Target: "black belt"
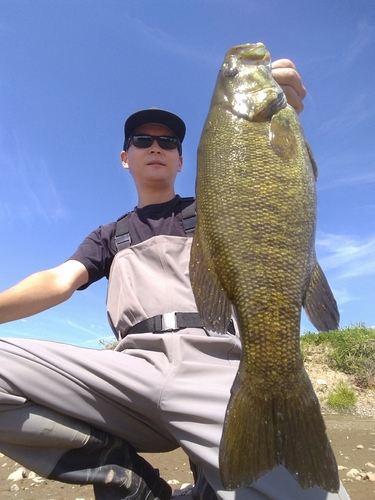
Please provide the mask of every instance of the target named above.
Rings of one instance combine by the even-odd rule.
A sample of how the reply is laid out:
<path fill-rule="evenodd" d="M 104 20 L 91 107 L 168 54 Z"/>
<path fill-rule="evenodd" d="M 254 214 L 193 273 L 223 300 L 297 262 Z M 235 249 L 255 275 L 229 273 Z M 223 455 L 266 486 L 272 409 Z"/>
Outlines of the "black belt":
<path fill-rule="evenodd" d="M 198 313 L 169 312 L 149 318 L 138 323 L 131 327 L 127 334 L 144 333 L 152 332 L 153 333 L 160 333 L 187 328 L 204 328 L 203 320 L 201 318 Z M 234 336 L 235 332 L 233 322 L 231 321 L 227 331 Z"/>

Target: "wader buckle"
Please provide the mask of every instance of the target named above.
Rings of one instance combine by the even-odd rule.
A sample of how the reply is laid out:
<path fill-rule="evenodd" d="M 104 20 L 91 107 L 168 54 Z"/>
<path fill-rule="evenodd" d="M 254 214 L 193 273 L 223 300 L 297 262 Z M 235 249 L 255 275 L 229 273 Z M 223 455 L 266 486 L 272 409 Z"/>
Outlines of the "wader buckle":
<path fill-rule="evenodd" d="M 176 318 L 177 311 L 172 311 L 174 312 L 169 312 L 161 314 L 161 327 L 160 331 L 172 331 L 177 330 L 180 328 L 177 323 L 177 316 Z"/>

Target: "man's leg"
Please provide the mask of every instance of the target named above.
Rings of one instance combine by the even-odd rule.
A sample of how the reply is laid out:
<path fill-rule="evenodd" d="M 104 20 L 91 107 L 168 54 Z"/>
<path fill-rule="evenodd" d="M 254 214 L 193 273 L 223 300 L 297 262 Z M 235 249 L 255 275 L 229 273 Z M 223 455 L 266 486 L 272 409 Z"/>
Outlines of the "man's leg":
<path fill-rule="evenodd" d="M 122 403 L 117 381 L 111 381 L 111 376 L 121 378 L 120 369 L 126 362 L 121 354 L 100 356 L 101 352 L 53 343 L 11 340 L 2 344 L 0 354 L 0 450 L 7 455 L 48 478 L 76 484 L 93 484 L 96 498 L 102 500 L 122 500 L 126 498 L 141 498 L 169 500 L 172 491 L 155 469 L 136 453 L 124 437 L 141 435 L 140 440 L 159 439 L 161 448 L 173 449 L 177 445 L 167 441 L 138 419 L 136 412 L 129 417 L 126 398 Z M 84 366 L 86 360 L 87 366 L 92 363 L 94 374 L 88 374 Z M 120 360 L 117 371 L 114 365 Z M 105 430 L 107 421 L 110 432 Z M 119 397 L 113 399 L 113 392 Z M 91 363 L 86 358 L 92 356 Z"/>
<path fill-rule="evenodd" d="M 25 407 L 0 413 L 1 444 L 0 448 L 3 453 L 37 473 L 47 478 L 73 484 L 93 484 L 96 500 L 123 500 L 128 498 L 169 500 L 171 493 L 171 487 L 159 476 L 159 472 L 135 452 L 134 448 L 121 439 L 91 427 L 84 423 L 57 413 L 47 408 L 36 405 L 26 405 Z"/>
<path fill-rule="evenodd" d="M 94 488 L 95 498 L 99 500 L 122 500 L 126 498 L 170 500 L 171 488 L 159 475 L 158 470 L 154 469 L 150 464 L 136 453 L 134 449 L 125 441 L 95 429 L 91 428 L 90 436 L 82 448 L 71 450 L 61 456 L 47 478 L 75 484 L 92 484 Z"/>

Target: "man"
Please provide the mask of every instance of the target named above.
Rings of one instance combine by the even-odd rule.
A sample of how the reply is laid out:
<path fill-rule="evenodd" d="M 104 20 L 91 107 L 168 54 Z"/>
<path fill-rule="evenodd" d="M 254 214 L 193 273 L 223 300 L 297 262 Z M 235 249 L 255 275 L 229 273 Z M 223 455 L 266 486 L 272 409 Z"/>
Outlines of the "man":
<path fill-rule="evenodd" d="M 102 500 L 119 500 L 130 498 L 170 500 L 170 488 L 152 467 L 134 452 L 162 452 L 182 447 L 195 465 L 196 485 L 193 496 L 202 498 L 299 499 L 349 499 L 343 488 L 338 495 L 327 494 L 315 488 L 304 492 L 282 466 L 265 476 L 251 487 L 229 492 L 223 490 L 218 473 L 218 452 L 225 411 L 241 352 L 240 340 L 233 330 L 224 335 L 209 334 L 203 329 L 197 312 L 188 274 L 191 238 L 191 201 L 185 201 L 175 194 L 174 181 L 182 166 L 182 145 L 186 126 L 179 117 L 166 111 L 151 109 L 134 113 L 125 122 L 125 139 L 120 161 L 132 176 L 138 192 L 137 208 L 119 222 L 100 227 L 85 239 L 71 258 L 56 268 L 34 274 L 0 295 L 0 322 L 10 321 L 34 314 L 67 300 L 74 292 L 105 276 L 109 279 L 107 306 L 111 325 L 120 342 L 116 350 L 91 350 L 63 344 L 34 340 L 4 339 L 0 344 L 0 451 L 48 478 L 79 484 L 93 484 L 96 498 Z M 283 59 L 274 64 L 274 76 L 284 88 L 290 103 L 300 112 L 305 90 L 292 63 Z"/>

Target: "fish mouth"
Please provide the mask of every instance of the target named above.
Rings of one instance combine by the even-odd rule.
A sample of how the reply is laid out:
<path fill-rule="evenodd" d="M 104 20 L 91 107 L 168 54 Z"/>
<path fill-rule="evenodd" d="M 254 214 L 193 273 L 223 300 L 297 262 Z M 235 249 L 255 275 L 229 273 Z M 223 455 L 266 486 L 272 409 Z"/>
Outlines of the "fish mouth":
<path fill-rule="evenodd" d="M 227 53 L 225 57 L 234 57 L 241 61 L 244 64 L 270 64 L 270 53 L 266 48 L 264 44 L 259 42 L 260 43 L 252 43 L 244 44 L 232 47 Z"/>

